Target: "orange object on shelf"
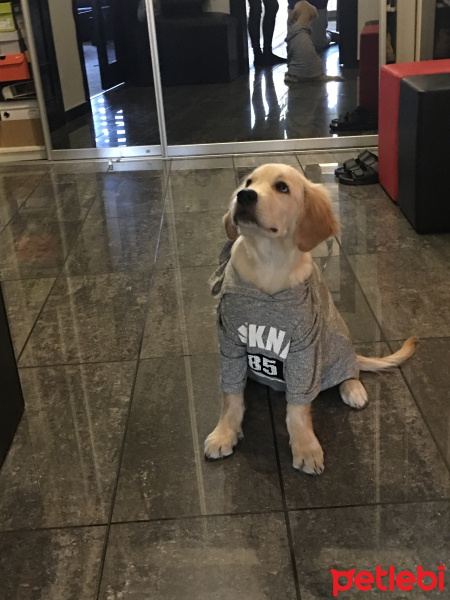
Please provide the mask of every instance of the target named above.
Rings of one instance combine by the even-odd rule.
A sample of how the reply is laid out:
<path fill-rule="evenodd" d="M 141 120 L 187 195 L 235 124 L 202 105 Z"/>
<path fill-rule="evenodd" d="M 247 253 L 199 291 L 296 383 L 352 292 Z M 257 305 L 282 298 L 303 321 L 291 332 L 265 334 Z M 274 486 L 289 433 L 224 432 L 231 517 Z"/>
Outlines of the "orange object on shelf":
<path fill-rule="evenodd" d="M 25 54 L 10 54 L 12 55 L 0 56 L 0 82 L 3 82 L 30 79 L 30 73 Z"/>

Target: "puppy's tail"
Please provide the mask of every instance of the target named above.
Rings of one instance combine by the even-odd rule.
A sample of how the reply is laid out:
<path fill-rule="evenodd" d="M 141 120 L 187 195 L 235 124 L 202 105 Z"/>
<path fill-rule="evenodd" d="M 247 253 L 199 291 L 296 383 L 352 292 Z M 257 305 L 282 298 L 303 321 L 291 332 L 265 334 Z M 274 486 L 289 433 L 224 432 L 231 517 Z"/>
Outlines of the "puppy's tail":
<path fill-rule="evenodd" d="M 401 349 L 389 356 L 381 358 L 370 358 L 361 356 L 357 356 L 357 360 L 359 364 L 361 371 L 380 371 L 387 370 L 391 368 L 399 366 L 412 356 L 415 350 L 418 339 L 414 337 L 411 337 L 406 340 Z"/>

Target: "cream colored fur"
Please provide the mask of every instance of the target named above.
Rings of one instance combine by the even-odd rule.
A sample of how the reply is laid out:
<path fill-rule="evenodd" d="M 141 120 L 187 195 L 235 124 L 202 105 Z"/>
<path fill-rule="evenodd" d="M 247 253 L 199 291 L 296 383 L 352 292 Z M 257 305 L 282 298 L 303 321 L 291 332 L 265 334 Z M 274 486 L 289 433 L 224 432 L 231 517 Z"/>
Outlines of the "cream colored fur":
<path fill-rule="evenodd" d="M 279 164 L 268 164 L 255 169 L 242 183 L 233 196 L 229 210 L 224 217 L 224 224 L 228 237 L 235 241 L 232 250 L 231 260 L 242 279 L 264 292 L 272 295 L 295 286 L 308 278 L 312 271 L 312 259 L 310 251 L 320 243 L 338 232 L 338 227 L 326 189 L 321 185 L 311 183 L 298 171 L 290 166 Z M 323 451 L 313 431 L 310 405 L 287 405 L 287 425 L 293 457 L 293 467 L 311 474 L 319 474 L 324 470 Z M 244 403 L 243 394 L 224 394 L 223 409 L 217 426 L 205 441 L 205 456 L 214 459 L 230 455 L 242 433 L 241 425 L 244 413 Z M 416 338 L 409 338 L 398 352 L 383 358 L 369 358 L 357 356 L 361 371 L 375 371 L 384 370 L 400 365 L 414 353 Z M 340 386 L 340 393 L 344 403 L 359 410 L 367 404 L 367 394 L 360 380 L 352 379 L 343 382 Z M 244 189 L 253 190 L 257 195 L 257 202 L 250 208 L 253 222 L 249 222 L 237 201 L 238 192 Z"/>

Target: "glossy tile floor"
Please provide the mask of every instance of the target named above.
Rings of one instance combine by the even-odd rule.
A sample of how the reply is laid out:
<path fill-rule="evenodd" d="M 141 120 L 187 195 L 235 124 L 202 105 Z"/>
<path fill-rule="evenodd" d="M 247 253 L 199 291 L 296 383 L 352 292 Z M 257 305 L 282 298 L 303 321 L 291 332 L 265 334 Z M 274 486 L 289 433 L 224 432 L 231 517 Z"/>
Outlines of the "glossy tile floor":
<path fill-rule="evenodd" d="M 450 301 L 450 235 L 418 236 L 378 184 L 357 189 L 337 185 L 333 173 L 336 163 L 358 154 L 358 150 L 339 153 L 268 155 L 129 163 L 83 163 L 0 168 L 0 268 L 27 409 L 0 475 L 0 576 L 2 600 L 236 600 L 312 600 L 333 598 L 332 569 L 375 572 L 376 566 L 416 571 L 418 565 L 433 571 L 450 560 Z M 377 356 L 395 349 L 408 334 L 422 338 L 416 354 L 402 371 L 362 375 L 371 400 L 364 412 L 354 412 L 342 403 L 335 388 L 324 393 L 313 404 L 317 434 L 325 450 L 326 471 L 316 479 L 293 471 L 284 418 L 285 398 L 251 382 L 246 391 L 245 438 L 227 461 L 205 462 L 202 441 L 216 424 L 221 405 L 214 302 L 206 285 L 224 241 L 221 218 L 236 182 L 256 164 L 271 161 L 287 162 L 328 187 L 343 228 L 338 238 L 318 247 L 314 253 L 360 353 Z M 442 591 L 385 592 L 385 598 L 448 598 L 450 578 Z M 353 587 L 338 597 L 358 600 L 362 593 Z"/>

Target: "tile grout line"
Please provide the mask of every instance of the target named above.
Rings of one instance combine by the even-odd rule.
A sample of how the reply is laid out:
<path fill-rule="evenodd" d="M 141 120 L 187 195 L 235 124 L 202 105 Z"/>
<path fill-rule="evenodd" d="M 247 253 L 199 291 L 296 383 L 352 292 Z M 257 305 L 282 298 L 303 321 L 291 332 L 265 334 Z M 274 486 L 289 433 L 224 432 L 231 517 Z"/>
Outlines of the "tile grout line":
<path fill-rule="evenodd" d="M 238 517 L 258 516 L 267 515 L 284 515 L 285 511 L 282 509 L 265 509 L 245 512 L 217 513 L 184 515 L 173 517 L 161 517 L 145 519 L 120 520 L 111 522 L 113 526 L 147 524 L 153 524 L 180 521 L 210 520 L 227 517 L 231 518 Z M 355 504 L 349 504 L 322 506 L 310 506 L 290 508 L 286 510 L 287 514 L 314 511 L 338 510 L 360 508 L 368 509 L 381 507 L 423 505 L 434 503 L 439 504 L 450 504 L 450 496 L 448 497 L 430 498 L 422 500 L 405 500 Z M 0 529 L 0 536 L 5 535 L 21 533 L 31 533 L 49 531 L 64 531 L 91 528 L 99 528 L 108 526 L 107 522 L 89 523 L 54 526 L 42 526 L 34 528 L 27 527 L 16 529 Z"/>
<path fill-rule="evenodd" d="M 282 471 L 275 425 L 275 421 L 271 403 L 269 390 L 266 388 L 266 396 L 268 404 L 271 423 L 274 446 L 280 489 L 282 503 L 289 548 L 292 572 L 297 600 L 301 600 L 301 595 L 299 577 L 296 560 L 288 509 L 287 504 Z"/>
<path fill-rule="evenodd" d="M 426 419 L 413 391 L 405 376 L 403 369 L 400 366 L 399 371 L 418 411 L 435 445 L 437 450 L 443 461 L 449 473 L 450 471 L 450 464 L 440 447 L 430 426 L 427 419 Z M 389 343 L 397 340 L 388 340 L 382 327 L 376 315 L 373 310 L 371 305 L 354 270 L 345 250 L 342 246 L 337 238 L 336 239 L 338 244 L 354 278 L 359 288 L 380 331 L 383 338 L 382 342 L 386 344 L 391 352 L 393 352 L 392 345 Z M 426 339 L 444 339 L 449 336 L 443 336 L 443 338 L 423 338 Z M 381 342 L 373 342 L 377 344 Z"/>
<path fill-rule="evenodd" d="M 88 215 L 96 198 L 94 196 L 84 218 L 80 223 L 78 230 L 71 245 L 70 246 L 58 272 L 54 279 L 54 281 L 50 288 L 48 293 L 35 319 L 32 327 L 22 347 L 22 349 L 16 358 L 16 362 L 20 370 L 19 362 L 28 343 L 39 319 L 42 314 L 51 294 L 55 288 L 56 284 L 60 277 L 71 253 L 78 240 Z"/>
<path fill-rule="evenodd" d="M 133 399 L 136 387 L 137 377 L 139 371 L 140 361 L 140 356 L 142 349 L 146 326 L 146 322 L 150 305 L 150 299 L 154 278 L 154 267 L 157 257 L 164 219 L 164 210 L 166 198 L 168 191 L 170 173 L 172 161 L 164 162 L 165 186 L 163 193 L 164 200 L 161 213 L 161 218 L 153 264 L 151 270 L 150 280 L 148 284 L 148 289 L 146 305 L 140 339 L 137 345 L 136 363 L 130 391 L 130 399 L 128 408 L 124 423 L 122 438 L 117 463 L 115 479 L 110 498 L 110 506 L 103 545 L 98 573 L 98 581 L 95 592 L 94 598 L 98 600 L 100 595 L 111 529 L 113 522 L 113 516 L 120 477 L 121 468 L 125 450 L 126 441 L 133 403 Z"/>
<path fill-rule="evenodd" d="M 4 234 L 3 233 L 10 224 L 15 217 L 18 216 L 20 211 L 23 207 L 25 203 L 29 200 L 31 196 L 41 184 L 51 169 L 46 173 L 44 174 L 37 184 L 21 203 L 19 207 L 15 211 L 10 218 L 4 225 L 0 230 L 0 235 Z M 0 173 L 0 178 L 2 174 L 3 173 Z"/>

